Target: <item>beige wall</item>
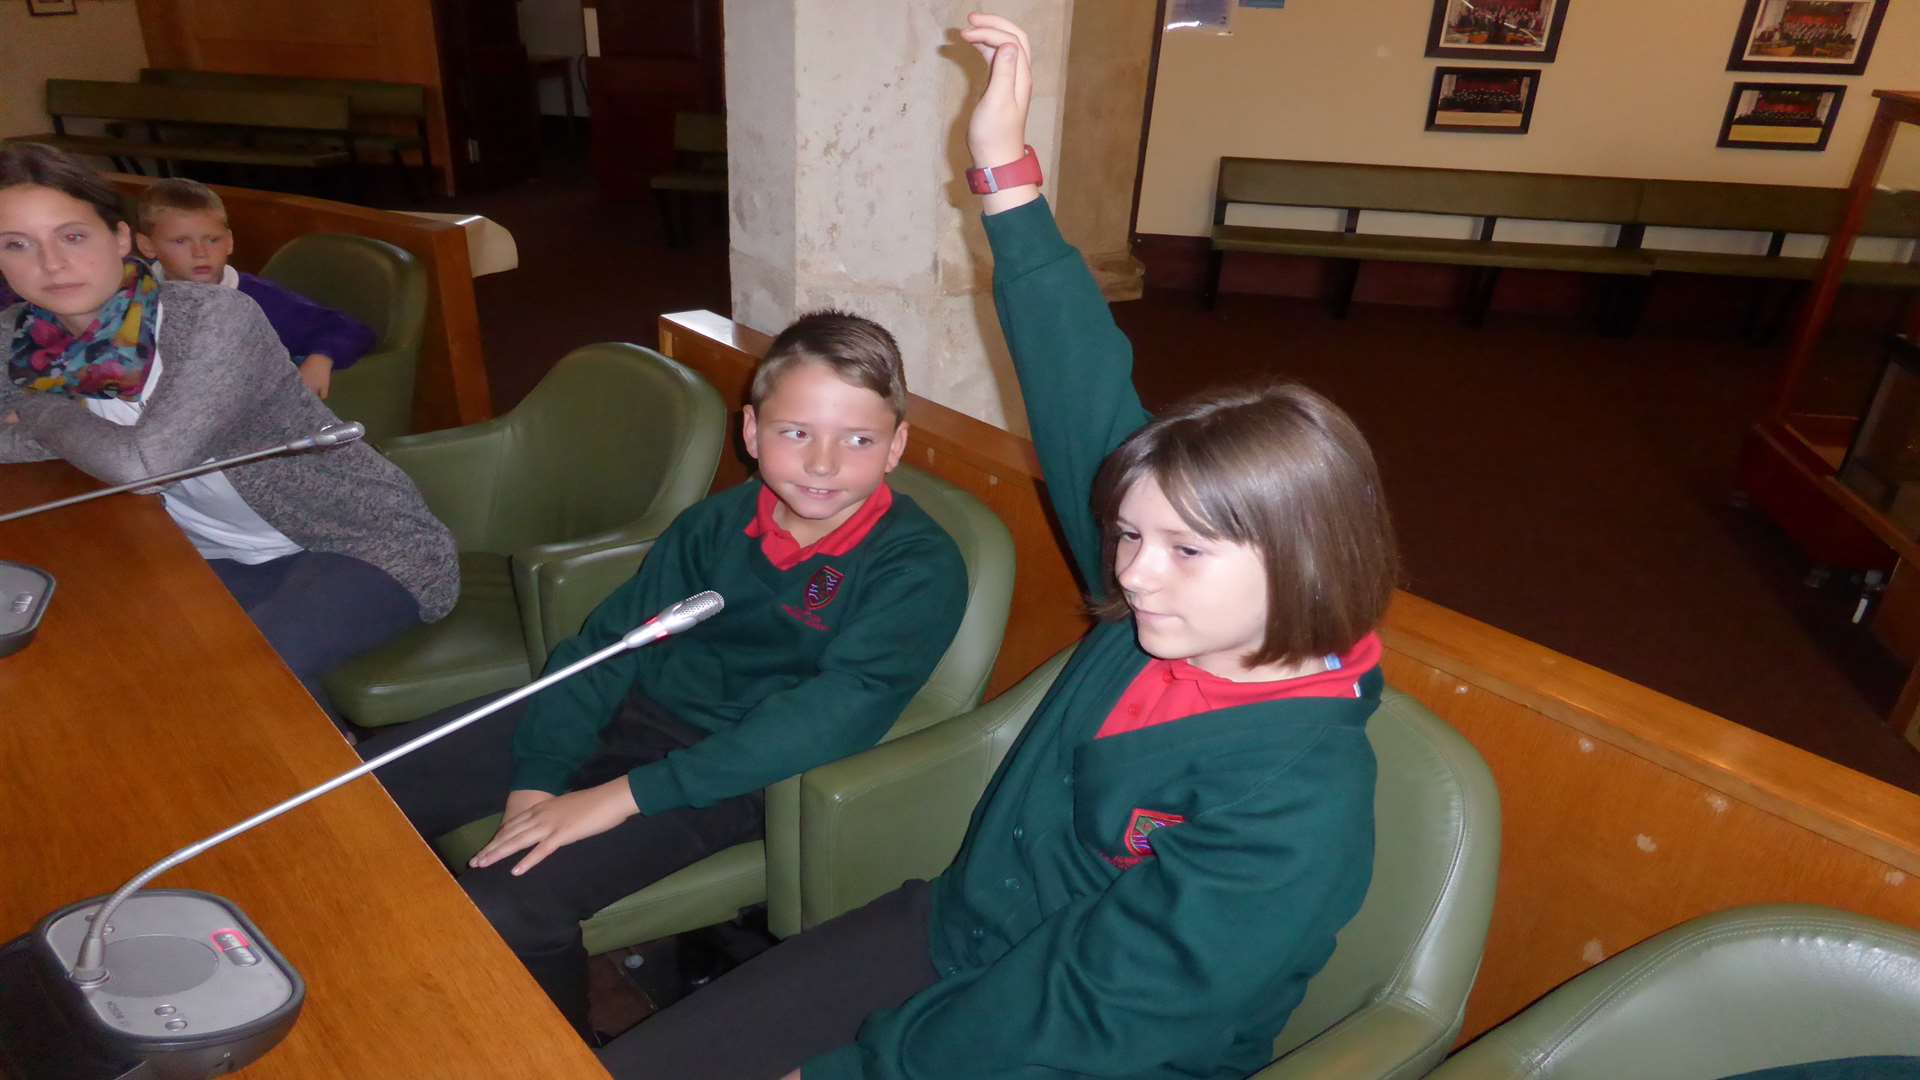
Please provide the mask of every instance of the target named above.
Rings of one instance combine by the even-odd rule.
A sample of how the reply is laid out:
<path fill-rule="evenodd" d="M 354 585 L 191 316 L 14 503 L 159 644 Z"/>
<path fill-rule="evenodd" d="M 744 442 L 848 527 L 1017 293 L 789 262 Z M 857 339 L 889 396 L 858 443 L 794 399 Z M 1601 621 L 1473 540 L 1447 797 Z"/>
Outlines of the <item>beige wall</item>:
<path fill-rule="evenodd" d="M 128 0 L 79 0 L 77 15 L 33 17 L 21 0 L 0 3 L 0 137 L 49 132 L 51 124 L 44 111 L 44 81 L 50 77 L 97 79 L 122 81 L 136 78 L 147 57 L 135 4 Z"/>
<path fill-rule="evenodd" d="M 1231 37 L 1189 32 L 1165 35 L 1159 69 L 1138 230 L 1147 233 L 1198 235 L 1208 232 L 1217 159 L 1226 155 L 1467 168 L 1840 186 L 1847 182 L 1874 108 L 1873 88 L 1920 89 L 1920 2 L 1892 2 L 1867 71 L 1862 77 L 1776 76 L 1779 82 L 1835 82 L 1848 87 L 1835 135 L 1824 153 L 1721 149 L 1714 146 L 1733 82 L 1770 79 L 1766 74 L 1724 70 L 1743 0 L 1576 0 L 1570 4 L 1558 58 L 1544 70 L 1530 133 L 1522 136 L 1425 132 L 1425 110 L 1435 66 L 1481 64 L 1424 57 L 1432 0 L 1292 0 L 1284 10 L 1238 10 Z M 1905 133 L 1882 183 L 1920 188 L 1920 131 Z"/>

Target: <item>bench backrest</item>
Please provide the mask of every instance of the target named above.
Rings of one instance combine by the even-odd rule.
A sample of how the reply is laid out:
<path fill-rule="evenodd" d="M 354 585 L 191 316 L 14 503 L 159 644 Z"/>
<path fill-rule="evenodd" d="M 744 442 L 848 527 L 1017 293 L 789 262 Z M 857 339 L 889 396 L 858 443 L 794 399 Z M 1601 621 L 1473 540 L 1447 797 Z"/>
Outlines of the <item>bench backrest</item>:
<path fill-rule="evenodd" d="M 210 89 L 238 89 L 290 93 L 345 96 L 355 116 L 392 116 L 423 119 L 427 111 L 426 88 L 417 84 L 364 80 L 307 78 L 245 73 L 236 73 L 175 69 L 142 68 L 140 75 L 141 82 L 160 85 Z"/>
<path fill-rule="evenodd" d="M 46 86 L 46 109 L 50 116 L 259 127 L 338 132 L 348 129 L 349 111 L 345 97 L 238 90 L 216 90 L 90 80 L 47 79 Z"/>
<path fill-rule="evenodd" d="M 1228 203 L 1310 206 L 1510 218 L 1615 223 L 1631 223 L 1638 200 L 1636 182 L 1629 179 L 1226 157 L 1221 159 L 1215 207 Z"/>
<path fill-rule="evenodd" d="M 1458 215 L 1824 235 L 1838 225 L 1848 200 L 1845 188 L 1599 177 L 1228 157 L 1222 157 L 1216 192 L 1216 221 L 1227 203 L 1286 205 Z M 1904 238 L 1920 238 L 1920 192 L 1878 192 L 1870 202 L 1861 235 Z"/>

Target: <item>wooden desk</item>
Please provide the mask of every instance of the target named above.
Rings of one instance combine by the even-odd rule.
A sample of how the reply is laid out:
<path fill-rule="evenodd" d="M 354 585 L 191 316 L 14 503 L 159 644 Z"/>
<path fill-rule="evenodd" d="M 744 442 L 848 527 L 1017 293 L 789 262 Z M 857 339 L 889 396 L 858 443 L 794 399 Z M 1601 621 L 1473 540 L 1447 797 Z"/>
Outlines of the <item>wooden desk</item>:
<path fill-rule="evenodd" d="M 0 848 L 8 862 L 0 895 L 0 936 L 15 937 L 57 907 L 108 891 L 164 855 L 357 764 L 357 760 L 152 497 L 122 496 L 0 526 L 0 558 L 43 566 L 59 583 L 36 642 L 0 663 Z M 307 979 L 304 1012 L 284 1042 L 243 1075 L 250 1077 L 605 1077 L 605 1073 L 372 778 L 364 778 L 162 876 L 155 884 L 208 890 L 235 901 Z M 11 509 L 85 490 L 93 483 L 64 464 L 0 465 L 0 509 Z"/>

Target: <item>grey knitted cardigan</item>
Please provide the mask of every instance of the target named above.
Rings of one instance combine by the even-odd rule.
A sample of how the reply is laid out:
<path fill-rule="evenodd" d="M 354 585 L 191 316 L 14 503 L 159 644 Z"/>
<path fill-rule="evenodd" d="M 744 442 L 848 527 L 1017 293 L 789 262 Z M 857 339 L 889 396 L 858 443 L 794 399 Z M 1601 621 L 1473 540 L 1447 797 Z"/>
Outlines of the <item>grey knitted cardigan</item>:
<path fill-rule="evenodd" d="M 93 415 L 80 400 L 61 395 L 27 392 L 0 376 L 0 419 L 17 412 L 19 423 L 0 423 L 0 463 L 60 458 L 112 485 L 276 445 L 317 432 L 338 419 L 302 385 L 276 333 L 256 303 L 238 291 L 209 284 L 163 283 L 159 296 L 163 313 L 158 344 L 165 368 L 137 423 L 126 427 Z M 414 596 L 424 621 L 436 621 L 451 611 L 459 591 L 458 557 L 451 533 L 430 511 L 409 476 L 363 442 L 266 459 L 224 471 L 237 492 L 270 525 L 306 550 L 347 555 L 384 570 Z M 19 303 L 0 312 L 0 348 L 12 341 L 26 305 Z"/>

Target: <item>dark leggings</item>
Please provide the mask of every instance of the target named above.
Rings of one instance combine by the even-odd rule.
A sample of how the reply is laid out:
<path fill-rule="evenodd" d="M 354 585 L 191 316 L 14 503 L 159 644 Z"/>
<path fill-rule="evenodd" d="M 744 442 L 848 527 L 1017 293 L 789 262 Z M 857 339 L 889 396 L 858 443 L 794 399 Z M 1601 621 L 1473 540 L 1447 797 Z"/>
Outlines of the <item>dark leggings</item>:
<path fill-rule="evenodd" d="M 587 958 L 579 922 L 608 904 L 725 848 L 763 836 L 764 798 L 757 792 L 698 809 L 682 808 L 653 815 L 635 815 L 610 831 L 561 847 L 520 878 L 510 874 L 518 855 L 479 869 L 456 867 L 462 887 L 576 1029 L 592 1041 L 587 1016 Z M 415 827 L 429 840 L 502 809 L 512 781 L 512 737 L 526 708 L 524 702 L 513 705 L 380 770 L 376 775 Z M 602 737 L 601 749 L 573 779 L 572 791 L 603 783 L 699 741 L 706 734 L 637 695 L 624 704 Z M 483 699 L 381 733 L 357 747 L 367 760 L 480 704 Z"/>
<path fill-rule="evenodd" d="M 322 677 L 343 662 L 382 645 L 405 630 L 420 625 L 419 607 L 411 594 L 385 571 L 352 557 L 331 553 L 305 551 L 256 565 L 225 559 L 208 560 L 212 569 L 282 659 L 336 724 L 342 723 L 321 685 Z"/>
<path fill-rule="evenodd" d="M 927 882 L 914 880 L 876 900 L 784 942 L 636 1027 L 598 1052 L 602 1064 L 618 1080 L 776 1080 L 813 1057 L 853 1042 L 864 1019 L 877 1010 L 896 1007 L 939 980 L 929 955 L 931 890 Z"/>

